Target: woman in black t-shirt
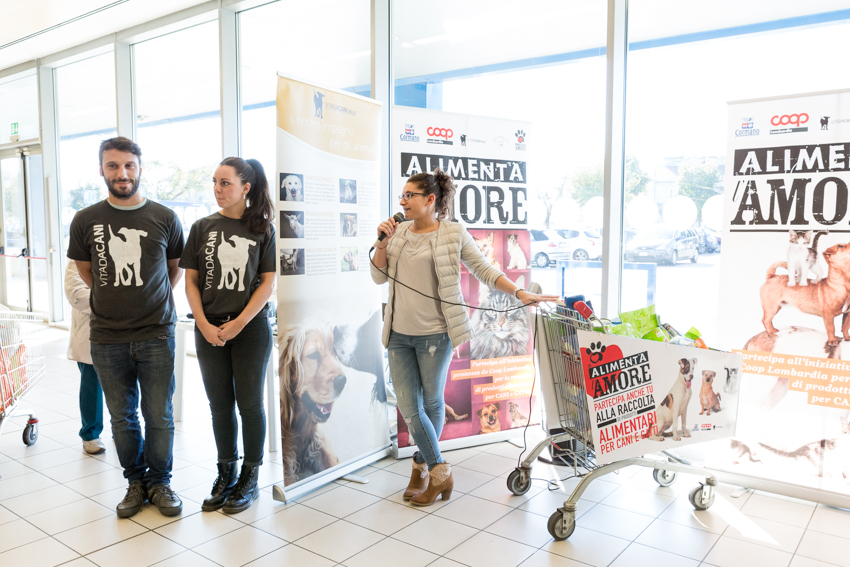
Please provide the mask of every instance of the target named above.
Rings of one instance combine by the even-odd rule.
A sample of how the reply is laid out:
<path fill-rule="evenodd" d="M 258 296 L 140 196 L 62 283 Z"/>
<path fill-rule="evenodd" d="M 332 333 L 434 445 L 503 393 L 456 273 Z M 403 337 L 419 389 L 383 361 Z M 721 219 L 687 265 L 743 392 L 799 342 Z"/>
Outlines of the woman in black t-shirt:
<path fill-rule="evenodd" d="M 258 161 L 231 157 L 222 161 L 213 177 L 215 198 L 222 211 L 196 221 L 192 227 L 179 265 L 186 270 L 186 294 L 195 319 L 195 345 L 205 388 L 211 407 L 213 429 L 218 455 L 218 475 L 210 495 L 203 503 L 203 511 L 222 510 L 226 513 L 237 513 L 249 507 L 258 496 L 258 478 L 266 432 L 263 399 L 264 378 L 272 346 L 268 301 L 273 291 L 275 278 L 275 232 L 273 220 L 274 211 L 264 170 Z M 235 405 L 239 407 L 243 431 L 244 461 L 237 481 L 237 425 Z"/>

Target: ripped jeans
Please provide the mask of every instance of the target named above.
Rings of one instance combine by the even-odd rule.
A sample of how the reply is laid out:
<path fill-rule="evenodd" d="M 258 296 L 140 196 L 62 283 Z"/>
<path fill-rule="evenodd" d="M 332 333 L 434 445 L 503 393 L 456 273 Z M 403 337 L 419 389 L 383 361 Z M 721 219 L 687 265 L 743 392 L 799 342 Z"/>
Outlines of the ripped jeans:
<path fill-rule="evenodd" d="M 444 392 L 448 369 L 452 358 L 453 350 L 447 333 L 422 336 L 411 336 L 393 332 L 390 335 L 388 346 L 390 374 L 397 398 L 398 407 L 421 454 L 430 469 L 439 463 L 443 462 L 438 445 L 438 441 L 443 429 L 445 417 L 445 407 Z"/>

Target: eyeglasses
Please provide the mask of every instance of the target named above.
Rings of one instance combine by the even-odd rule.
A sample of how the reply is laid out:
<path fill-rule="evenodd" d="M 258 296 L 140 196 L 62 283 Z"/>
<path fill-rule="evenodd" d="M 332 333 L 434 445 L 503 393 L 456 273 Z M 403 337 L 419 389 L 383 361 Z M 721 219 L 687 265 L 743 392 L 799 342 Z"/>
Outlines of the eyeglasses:
<path fill-rule="evenodd" d="M 408 201 L 412 196 L 417 195 L 427 196 L 427 194 L 421 193 L 406 192 L 398 196 L 399 200 Z"/>

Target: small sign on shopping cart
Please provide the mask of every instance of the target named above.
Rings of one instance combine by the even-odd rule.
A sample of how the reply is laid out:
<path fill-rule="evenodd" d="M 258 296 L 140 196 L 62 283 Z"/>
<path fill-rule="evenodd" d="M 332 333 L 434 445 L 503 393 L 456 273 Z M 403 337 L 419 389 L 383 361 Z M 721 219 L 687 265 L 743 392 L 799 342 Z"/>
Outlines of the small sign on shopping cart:
<path fill-rule="evenodd" d="M 577 330 L 590 419 L 598 465 L 660 451 L 734 436 L 737 419 L 738 394 L 723 394 L 723 384 L 731 372 L 741 373 L 742 359 L 740 355 L 586 331 Z"/>

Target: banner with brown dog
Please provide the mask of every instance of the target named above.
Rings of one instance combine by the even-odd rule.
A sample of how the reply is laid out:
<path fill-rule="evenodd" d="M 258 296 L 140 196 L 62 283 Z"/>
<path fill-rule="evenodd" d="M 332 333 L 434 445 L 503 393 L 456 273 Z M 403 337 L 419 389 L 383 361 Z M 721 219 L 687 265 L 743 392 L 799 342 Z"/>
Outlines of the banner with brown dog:
<path fill-rule="evenodd" d="M 346 464 L 356 463 L 389 447 L 383 349 L 381 341 L 380 289 L 374 285 L 369 274 L 368 252 L 379 216 L 381 104 L 370 99 L 280 76 L 277 93 L 277 159 L 276 178 L 279 268 L 277 286 L 281 435 L 281 448 L 287 494 L 295 494 L 293 485 L 303 485 L 321 477 L 328 483 L 342 474 Z"/>
<path fill-rule="evenodd" d="M 586 400 L 577 395 L 568 399 L 579 401 L 574 407 L 564 407 L 565 413 L 579 415 L 573 422 L 590 425 L 597 464 L 603 464 L 666 450 L 674 450 L 688 445 L 732 437 L 735 433 L 738 397 L 725 395 L 722 390 L 725 379 L 730 373 L 739 374 L 741 370 L 741 355 L 587 331 L 576 330 L 581 368 L 585 383 L 564 385 L 586 393 Z M 564 352 L 564 364 L 579 364 L 576 354 Z"/>
<path fill-rule="evenodd" d="M 850 496 L 850 315 L 850 217 L 847 213 L 850 166 L 850 91 L 843 91 L 730 103 L 729 112 L 719 315 L 723 330 L 721 346 L 742 352 L 744 359 L 743 376 L 729 376 L 723 391 L 739 392 L 741 408 L 737 438 L 713 448 L 710 466 L 741 474 Z"/>

